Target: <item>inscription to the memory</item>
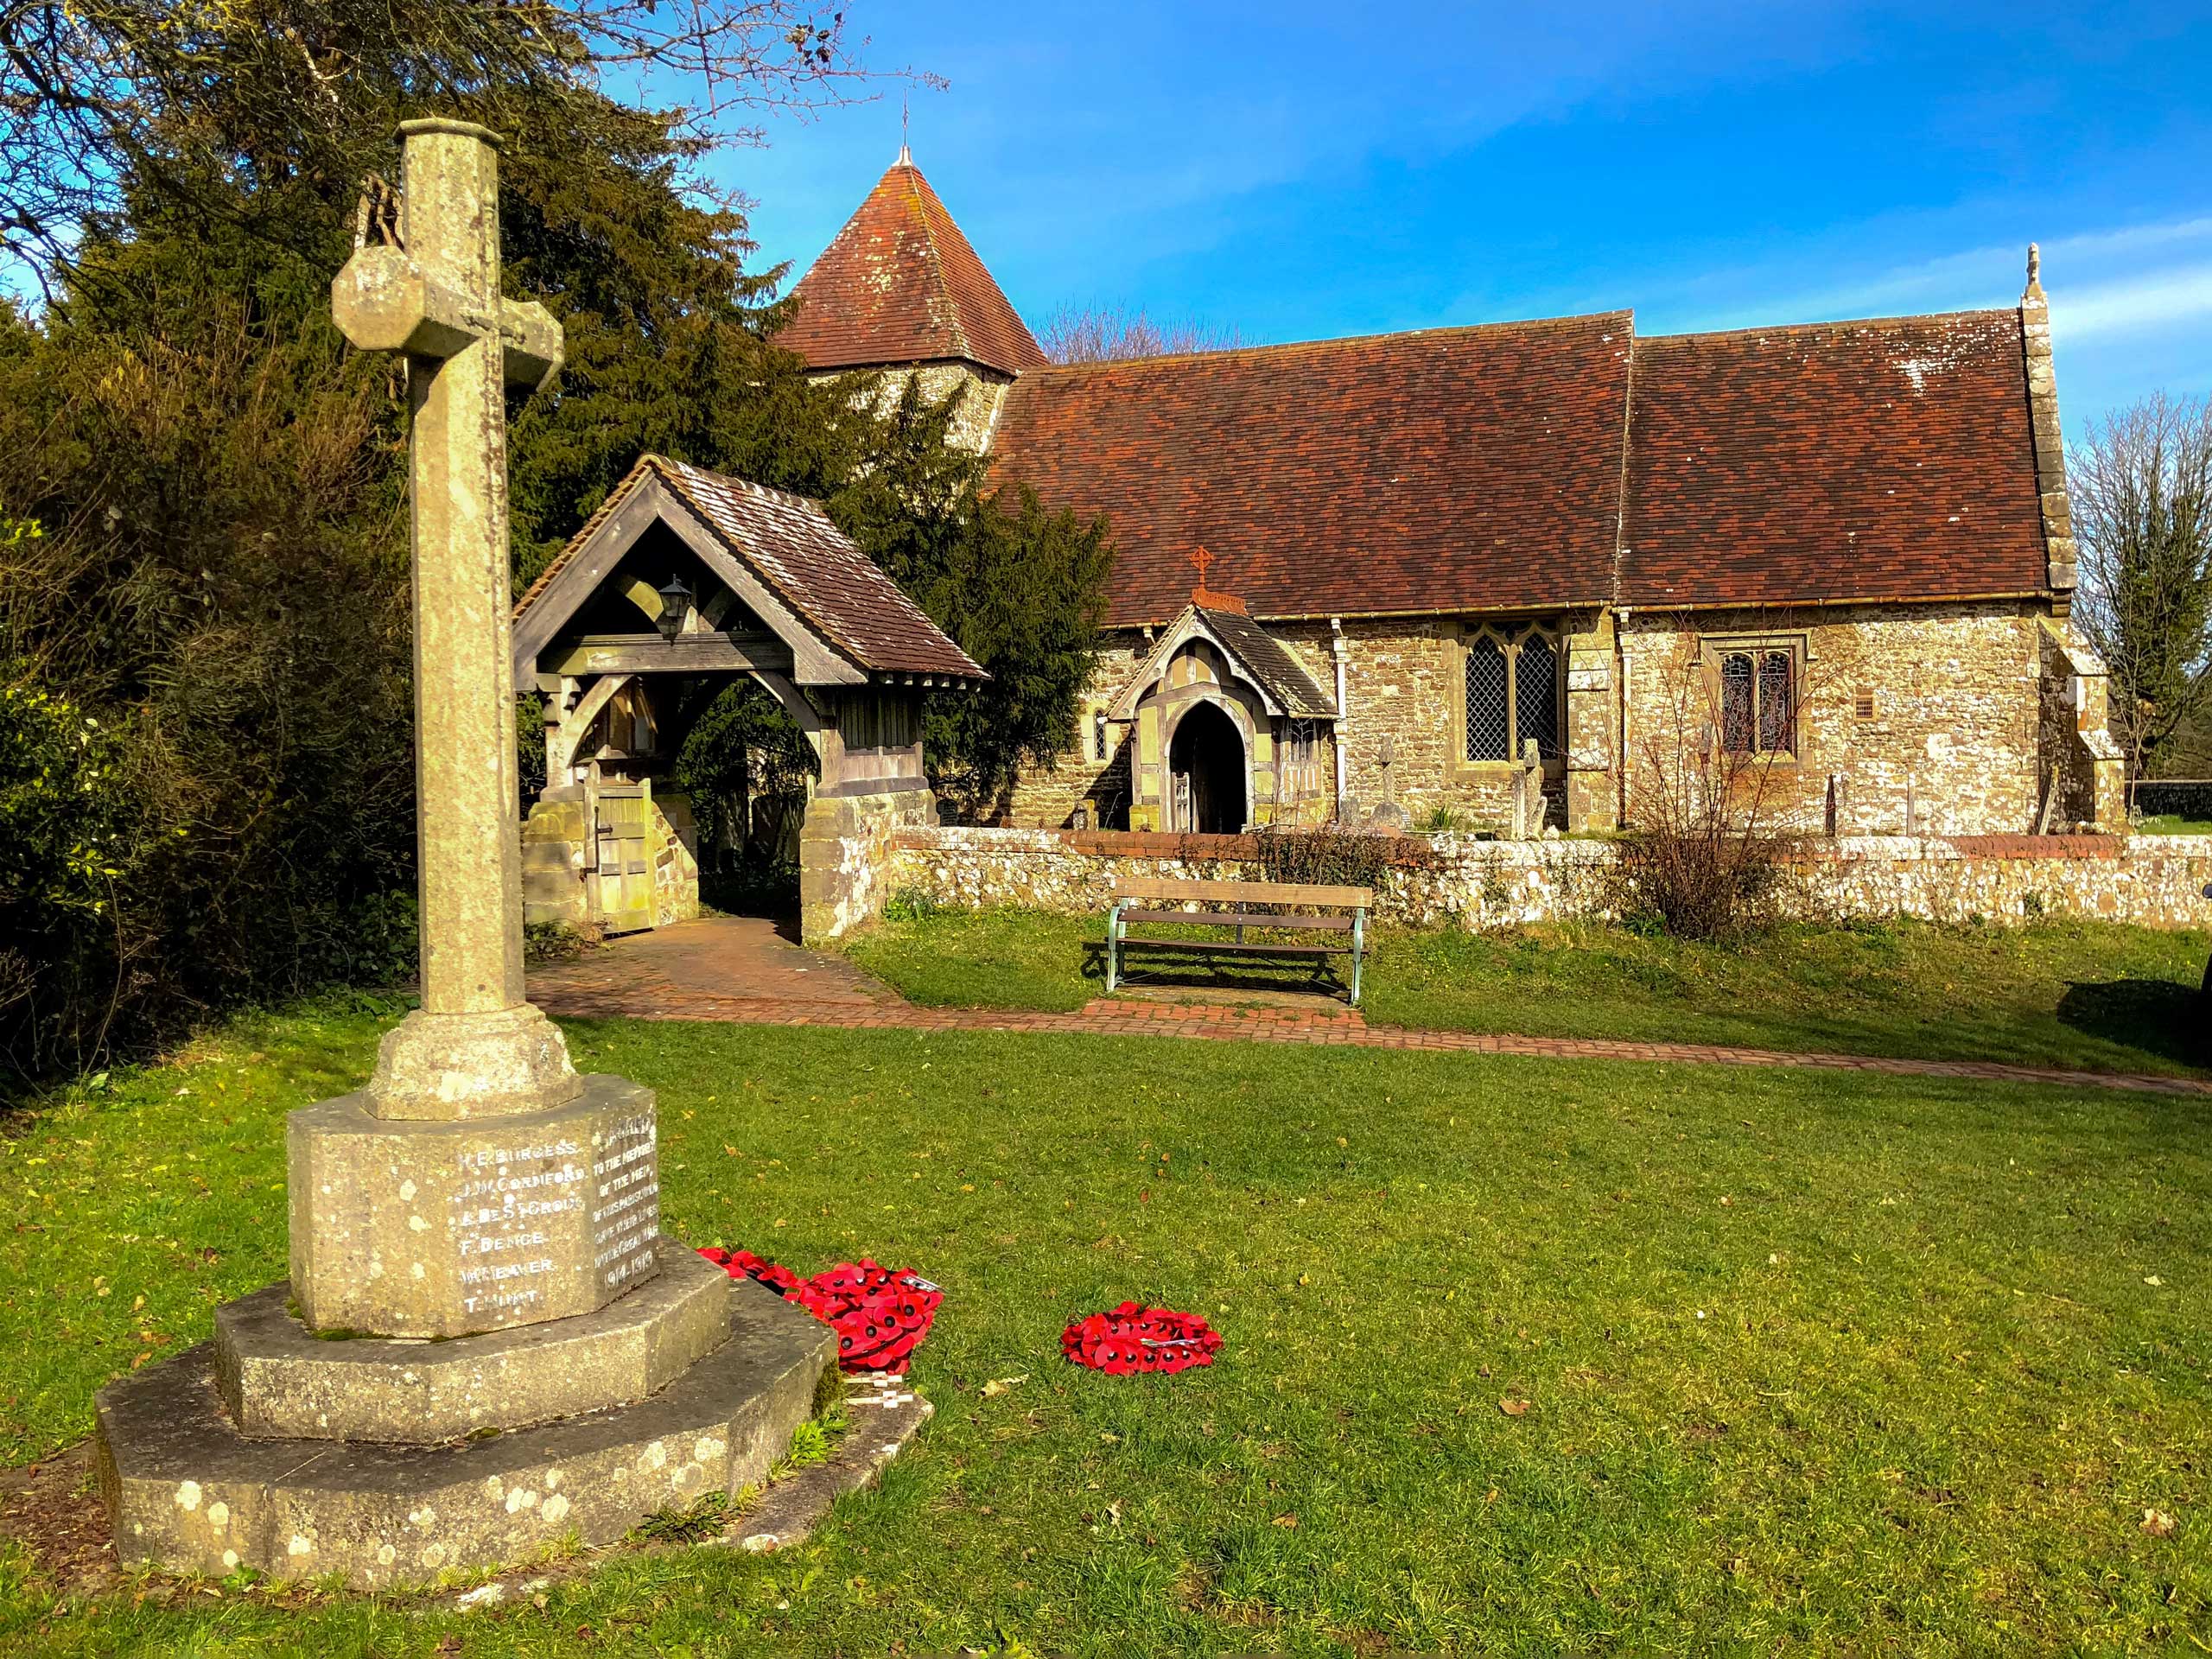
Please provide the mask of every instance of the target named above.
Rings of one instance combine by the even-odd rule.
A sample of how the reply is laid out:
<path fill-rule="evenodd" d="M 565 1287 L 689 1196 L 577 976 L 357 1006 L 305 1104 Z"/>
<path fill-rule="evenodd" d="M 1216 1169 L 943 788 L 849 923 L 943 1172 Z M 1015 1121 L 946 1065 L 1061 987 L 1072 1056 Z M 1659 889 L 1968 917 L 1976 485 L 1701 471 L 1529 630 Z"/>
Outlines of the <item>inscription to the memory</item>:
<path fill-rule="evenodd" d="M 584 1206 L 588 1176 L 578 1142 L 562 1136 L 541 1143 L 514 1147 L 486 1147 L 461 1154 L 456 1160 L 459 1181 L 451 1195 L 452 1224 L 462 1305 L 467 1313 L 505 1319 L 534 1307 L 544 1300 L 543 1277 L 557 1270 L 549 1226 L 554 1218 Z"/>
<path fill-rule="evenodd" d="M 650 1113 L 621 1119 L 612 1125 L 599 1143 L 591 1167 L 594 1265 L 605 1288 L 614 1289 L 650 1271 L 658 1233 L 658 1175 L 656 1122 Z"/>

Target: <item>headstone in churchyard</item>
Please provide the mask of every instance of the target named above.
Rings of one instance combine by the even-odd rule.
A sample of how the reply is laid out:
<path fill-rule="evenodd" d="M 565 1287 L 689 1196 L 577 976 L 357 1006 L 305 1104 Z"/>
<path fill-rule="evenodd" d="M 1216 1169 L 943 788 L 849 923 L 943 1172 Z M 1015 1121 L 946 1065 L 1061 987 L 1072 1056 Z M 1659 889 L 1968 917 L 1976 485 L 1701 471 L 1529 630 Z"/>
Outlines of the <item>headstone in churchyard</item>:
<path fill-rule="evenodd" d="M 495 137 L 469 123 L 409 121 L 398 215 L 364 213 L 361 244 L 333 288 L 337 321 L 356 346 L 404 353 L 410 387 L 423 1006 L 387 1036 L 365 1090 L 294 1112 L 288 1125 L 290 1280 L 218 1310 L 215 1341 L 110 1386 L 98 1402 L 102 1472 L 120 1559 L 214 1573 L 248 1566 L 283 1579 L 332 1573 L 365 1587 L 521 1559 L 572 1536 L 609 1542 L 652 1512 L 759 1480 L 809 1409 L 835 1338 L 806 1314 L 660 1238 L 653 1094 L 620 1077 L 576 1075 L 559 1031 L 524 997 L 505 464 L 505 388 L 538 385 L 559 369 L 562 331 L 543 308 L 500 296 Z"/>

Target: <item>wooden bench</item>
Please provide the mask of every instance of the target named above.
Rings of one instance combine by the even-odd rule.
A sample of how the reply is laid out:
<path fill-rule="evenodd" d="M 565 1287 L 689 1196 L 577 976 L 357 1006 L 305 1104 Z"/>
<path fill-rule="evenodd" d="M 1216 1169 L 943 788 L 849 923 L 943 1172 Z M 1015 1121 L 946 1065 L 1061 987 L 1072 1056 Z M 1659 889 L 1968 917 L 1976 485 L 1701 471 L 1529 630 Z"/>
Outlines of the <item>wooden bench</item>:
<path fill-rule="evenodd" d="M 1358 1006 L 1366 918 L 1374 903 L 1371 888 L 1232 880 L 1126 880 L 1116 882 L 1108 924 L 1104 988 L 1110 995 L 1126 976 L 1122 961 L 1128 950 L 1138 949 L 1212 958 L 1301 961 L 1325 969 L 1333 956 L 1350 955 L 1349 1004 Z M 1139 936 L 1128 929 L 1147 925 L 1233 928 L 1235 939 L 1199 939 Z M 1340 937 L 1309 944 L 1247 941 L 1247 929 L 1281 930 Z M 1232 905 L 1229 910 L 1186 910 L 1177 906 L 1192 903 Z M 1292 913 L 1292 906 L 1342 912 L 1338 914 Z"/>

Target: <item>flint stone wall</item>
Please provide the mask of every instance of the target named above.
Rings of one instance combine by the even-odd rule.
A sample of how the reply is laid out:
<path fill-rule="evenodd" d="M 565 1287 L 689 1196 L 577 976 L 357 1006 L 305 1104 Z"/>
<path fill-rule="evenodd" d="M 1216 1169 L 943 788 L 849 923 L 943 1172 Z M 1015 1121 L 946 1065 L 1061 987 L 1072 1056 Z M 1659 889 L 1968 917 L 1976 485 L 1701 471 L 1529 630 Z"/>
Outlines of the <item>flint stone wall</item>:
<path fill-rule="evenodd" d="M 1769 815 L 1808 833 L 1861 836 L 2019 833 L 2036 828 L 2053 767 L 2063 785 L 2051 827 L 2119 824 L 2116 756 L 2107 734 L 2103 671 L 2035 601 L 2018 600 L 1699 613 L 1640 611 L 1627 618 L 1569 610 L 1546 618 L 1564 652 L 1566 828 L 1601 830 L 1617 823 L 1669 755 L 1697 752 L 1717 715 L 1715 660 L 1725 642 L 1758 640 L 1793 649 L 1802 666 L 1793 752 L 1761 764 Z M 1446 807 L 1475 829 L 1503 832 L 1511 818 L 1512 766 L 1462 760 L 1463 632 L 1482 617 L 1344 620 L 1346 714 L 1340 728 L 1347 798 L 1363 805 L 1394 801 L 1413 818 Z M 1126 630 L 1100 655 L 1077 749 L 1025 778 L 1007 805 L 1012 824 L 1065 827 L 1078 809 L 1097 824 L 1101 798 L 1118 796 L 1109 762 L 1096 755 L 1090 711 L 1106 706 L 1135 671 L 1147 646 Z M 1268 622 L 1267 626 L 1324 689 L 1333 689 L 1336 658 L 1325 621 Z M 1495 619 L 1510 634 L 1520 620 Z"/>
<path fill-rule="evenodd" d="M 2201 893 L 2212 878 L 2212 839 L 2190 836 L 1994 836 L 1945 837 L 1855 836 L 1824 842 L 1800 864 L 1789 887 L 1790 908 L 1808 918 L 1912 917 L 1926 920 L 2014 922 L 2062 914 L 2164 928 L 2202 927 L 2212 922 L 2212 904 Z M 940 827 L 903 830 L 894 837 L 881 885 L 887 893 L 957 908 L 1027 907 L 1071 914 L 1103 912 L 1117 879 L 1260 878 L 1257 837 Z M 1411 925 L 1491 928 L 1565 919 L 1599 910 L 1616 846 L 1604 840 L 1488 841 L 1461 836 L 1395 837 L 1387 843 L 1390 868 L 1377 904 L 1381 917 Z"/>

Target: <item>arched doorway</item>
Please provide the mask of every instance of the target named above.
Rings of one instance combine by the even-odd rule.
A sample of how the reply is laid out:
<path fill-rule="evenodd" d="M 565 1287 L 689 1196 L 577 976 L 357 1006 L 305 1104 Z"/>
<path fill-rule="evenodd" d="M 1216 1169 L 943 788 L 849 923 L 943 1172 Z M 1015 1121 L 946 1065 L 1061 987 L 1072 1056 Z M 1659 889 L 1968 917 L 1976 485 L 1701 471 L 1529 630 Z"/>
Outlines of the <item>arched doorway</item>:
<path fill-rule="evenodd" d="M 1236 834 L 1243 832 L 1248 823 L 1247 782 L 1249 774 L 1243 736 L 1233 720 L 1215 702 L 1201 701 L 1191 706 L 1178 722 L 1170 746 L 1169 760 L 1174 793 L 1176 828 L 1198 833 Z"/>

